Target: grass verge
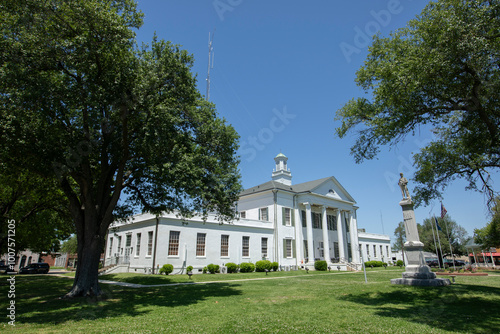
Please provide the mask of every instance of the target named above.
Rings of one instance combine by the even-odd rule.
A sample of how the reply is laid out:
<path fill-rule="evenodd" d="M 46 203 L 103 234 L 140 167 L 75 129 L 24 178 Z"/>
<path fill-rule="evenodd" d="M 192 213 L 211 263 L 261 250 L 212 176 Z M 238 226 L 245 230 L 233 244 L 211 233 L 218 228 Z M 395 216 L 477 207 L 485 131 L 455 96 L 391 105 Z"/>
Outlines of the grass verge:
<path fill-rule="evenodd" d="M 402 270 L 381 270 L 368 270 L 368 284 L 364 283 L 364 273 L 307 273 L 296 272 L 280 273 L 284 278 L 261 280 L 227 281 L 220 283 L 185 285 L 135 289 L 101 284 L 107 298 L 78 298 L 71 300 L 58 299 L 71 288 L 72 281 L 66 278 L 45 276 L 17 276 L 15 285 L 16 327 L 9 326 L 4 315 L 0 328 L 1 332 L 38 333 L 73 333 L 77 332 L 94 333 L 231 333 L 248 332 L 265 333 L 288 332 L 313 333 L 492 333 L 500 329 L 500 277 L 464 277 L 456 278 L 457 283 L 448 287 L 428 288 L 390 285 L 389 279 L 400 277 Z M 237 279 L 256 278 L 258 274 L 237 274 L 240 275 L 195 275 L 193 279 L 212 277 L 220 281 L 222 277 Z M 121 274 L 115 277 L 144 284 L 146 278 L 151 276 Z M 4 275 L 0 282 L 0 294 L 6 297 L 9 287 Z M 0 309 L 6 310 L 9 300 L 3 297 L 0 301 Z M 164 276 L 170 280 L 176 277 Z"/>

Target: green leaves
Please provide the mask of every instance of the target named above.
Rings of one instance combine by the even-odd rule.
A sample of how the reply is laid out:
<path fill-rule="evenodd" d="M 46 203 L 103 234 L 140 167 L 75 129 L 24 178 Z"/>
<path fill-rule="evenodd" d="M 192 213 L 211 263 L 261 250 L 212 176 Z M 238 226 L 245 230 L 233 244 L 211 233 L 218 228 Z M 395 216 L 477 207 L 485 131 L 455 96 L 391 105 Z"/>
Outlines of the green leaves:
<path fill-rule="evenodd" d="M 5 0 L 0 5 L 0 142 L 0 161 L 8 161 L 16 172 L 19 165 L 27 175 L 38 175 L 40 183 L 59 181 L 55 187 L 63 196 L 73 219 L 78 241 L 79 269 L 72 295 L 100 293 L 97 286 L 97 266 L 102 241 L 112 220 L 132 211 L 148 211 L 154 213 L 177 210 L 186 216 L 201 212 L 205 217 L 210 210 L 216 212 L 222 221 L 231 219 L 235 214 L 233 206 L 241 189 L 237 158 L 238 136 L 232 127 L 219 118 L 213 105 L 204 101 L 196 88 L 196 78 L 191 72 L 193 57 L 176 45 L 154 38 L 150 48 L 137 49 L 134 30 L 142 24 L 142 13 L 137 11 L 135 2 L 130 0 L 51 0 L 47 1 L 29 0 L 21 1 Z M 119 202 L 123 191 L 128 197 Z"/>
<path fill-rule="evenodd" d="M 409 22 L 407 27 L 397 30 L 387 38 L 375 37 L 364 65 L 357 73 L 356 84 L 372 95 L 372 99 L 361 98 L 353 99 L 337 111 L 336 119 L 342 120 L 342 124 L 336 131 L 340 139 L 357 127 L 357 140 L 351 151 L 357 163 L 374 158 L 382 145 L 395 145 L 419 127 L 426 124 L 434 127 L 435 140 L 414 157 L 418 169 L 414 179 L 421 184 L 416 197 L 418 203 L 427 203 L 433 198 L 440 197 L 440 191 L 455 177 L 465 178 L 474 190 L 476 181 L 483 184 L 483 189 L 492 200 L 495 194 L 487 177 L 490 170 L 500 167 L 500 34 L 500 1 L 476 1 L 442 0 L 429 4 L 418 18 Z"/>
<path fill-rule="evenodd" d="M 495 248 L 500 245 L 500 198 L 495 198 L 495 205 L 492 210 L 493 214 L 491 222 L 481 229 L 474 229 L 474 242 L 482 246 L 485 251 L 492 247 Z"/>

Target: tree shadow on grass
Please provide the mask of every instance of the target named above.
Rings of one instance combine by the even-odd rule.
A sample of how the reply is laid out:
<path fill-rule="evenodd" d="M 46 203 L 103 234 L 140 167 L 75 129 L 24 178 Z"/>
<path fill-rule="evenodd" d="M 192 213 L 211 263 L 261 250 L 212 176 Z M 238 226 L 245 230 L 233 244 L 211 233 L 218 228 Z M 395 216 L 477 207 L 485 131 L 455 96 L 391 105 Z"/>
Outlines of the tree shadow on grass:
<path fill-rule="evenodd" d="M 344 295 L 341 299 L 351 302 L 373 307 L 376 315 L 383 317 L 398 318 L 444 330 L 474 333 L 497 333 L 500 327 L 500 288 L 495 287 L 460 284 L 450 286 L 433 288 L 429 287 L 418 287 L 394 286 L 391 292 L 376 292 Z"/>
<path fill-rule="evenodd" d="M 242 294 L 237 288 L 238 284 L 221 283 L 186 285 L 167 287 L 135 288 L 127 288 L 102 284 L 100 285 L 106 296 L 96 298 L 84 297 L 69 299 L 61 299 L 71 288 L 73 280 L 48 276 L 42 277 L 32 276 L 16 278 L 16 323 L 26 323 L 45 324 L 49 323 L 57 325 L 68 321 L 93 320 L 104 318 L 126 316 L 139 316 L 152 312 L 149 306 L 166 307 L 166 308 L 192 305 L 203 301 L 211 297 L 221 297 L 232 296 Z M 3 281 L 0 285 L 0 294 L 7 295 L 7 286 Z M 4 309 L 8 306 L 9 300 L 0 300 L 0 307 Z"/>
<path fill-rule="evenodd" d="M 136 284 L 151 285 L 162 284 L 179 283 L 172 279 L 167 275 L 143 275 L 131 274 L 129 277 L 117 274 L 106 274 L 108 275 L 103 275 L 98 278 L 104 280 L 117 281 Z"/>

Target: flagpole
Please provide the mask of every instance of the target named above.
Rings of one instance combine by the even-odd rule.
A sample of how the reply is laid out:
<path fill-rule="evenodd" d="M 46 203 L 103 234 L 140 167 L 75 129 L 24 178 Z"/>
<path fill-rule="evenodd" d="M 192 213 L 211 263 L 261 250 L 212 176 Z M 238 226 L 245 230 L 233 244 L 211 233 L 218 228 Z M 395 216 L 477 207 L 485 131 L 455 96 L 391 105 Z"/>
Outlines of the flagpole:
<path fill-rule="evenodd" d="M 454 270 L 456 270 L 455 264 L 453 251 L 452 250 L 451 241 L 447 225 L 447 223 L 448 222 L 444 221 L 447 233 L 447 235 L 449 243 L 450 250 L 452 257 Z"/>
<path fill-rule="evenodd" d="M 433 228 L 434 223 L 432 222 L 432 218 L 430 215 L 431 225 L 431 226 L 433 237 L 435 247 L 436 255 L 438 254 L 437 248 L 436 239 L 434 232 L 434 226 Z M 438 267 L 441 269 L 440 263 L 438 258 Z"/>
<path fill-rule="evenodd" d="M 447 211 L 441 201 L 441 217 L 443 220 L 444 221 L 447 234 L 447 236 L 449 243 L 450 251 L 452 258 L 454 270 L 456 270 L 455 264 L 453 251 L 452 249 L 450 235 L 448 230 L 447 223 L 444 219 L 444 218 L 446 215 Z"/>
<path fill-rule="evenodd" d="M 443 256 L 442 247 L 440 242 L 439 231 L 439 227 L 438 222 L 436 217 L 434 216 L 435 221 L 436 225 L 437 234 L 438 242 L 440 247 L 441 255 L 441 260 L 443 264 L 443 268 L 445 267 L 444 264 L 444 260 Z"/>

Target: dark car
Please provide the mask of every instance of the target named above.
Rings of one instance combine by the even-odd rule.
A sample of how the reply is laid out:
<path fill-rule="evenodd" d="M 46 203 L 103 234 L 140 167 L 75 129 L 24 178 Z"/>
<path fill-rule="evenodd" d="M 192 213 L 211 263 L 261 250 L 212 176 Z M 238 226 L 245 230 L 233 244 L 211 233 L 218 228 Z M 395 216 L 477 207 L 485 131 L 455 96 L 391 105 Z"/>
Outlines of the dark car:
<path fill-rule="evenodd" d="M 10 271 L 11 271 L 8 265 L 6 265 L 2 263 L 1 265 L 0 263 L 0 274 L 5 274 Z"/>
<path fill-rule="evenodd" d="M 20 274 L 45 274 L 49 272 L 50 266 L 46 263 L 32 263 L 27 266 L 20 269 Z"/>
<path fill-rule="evenodd" d="M 453 264 L 455 264 L 455 267 L 461 267 L 465 265 L 465 262 L 460 260 L 454 260 L 454 263 L 453 260 L 445 260 L 445 264 L 446 266 L 453 267 Z"/>
<path fill-rule="evenodd" d="M 438 267 L 439 265 L 439 264 L 438 260 L 434 260 L 430 261 L 427 261 L 427 265 L 430 267 Z"/>

